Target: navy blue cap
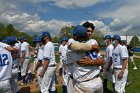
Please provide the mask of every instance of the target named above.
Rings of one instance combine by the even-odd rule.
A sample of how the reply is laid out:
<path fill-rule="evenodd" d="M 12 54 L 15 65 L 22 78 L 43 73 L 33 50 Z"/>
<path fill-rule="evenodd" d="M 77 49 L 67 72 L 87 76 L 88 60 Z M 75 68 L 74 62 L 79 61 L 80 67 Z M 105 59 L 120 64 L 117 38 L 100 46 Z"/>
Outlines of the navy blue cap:
<path fill-rule="evenodd" d="M 112 38 L 112 39 L 121 41 L 121 37 L 118 35 L 114 35 Z"/>
<path fill-rule="evenodd" d="M 63 37 L 61 41 L 68 41 L 68 37 Z"/>
<path fill-rule="evenodd" d="M 73 35 L 77 36 L 78 37 L 86 37 L 87 35 L 87 30 L 84 26 L 78 25 L 73 29 Z"/>
<path fill-rule="evenodd" d="M 25 36 L 21 36 L 20 40 L 26 40 L 26 37 Z"/>
<path fill-rule="evenodd" d="M 41 38 L 46 37 L 44 36 L 48 36 L 51 37 L 50 33 L 46 31 L 47 32 L 42 32 L 41 34 Z"/>
<path fill-rule="evenodd" d="M 8 43 L 14 43 L 18 42 L 17 39 L 18 38 L 12 37 L 6 37 L 7 44 Z"/>
<path fill-rule="evenodd" d="M 3 39 L 2 41 L 3 43 L 7 43 L 7 40 Z"/>
<path fill-rule="evenodd" d="M 41 42 L 41 37 L 39 35 L 37 38 L 36 36 L 33 40 L 33 42 Z"/>
<path fill-rule="evenodd" d="M 111 39 L 112 38 L 111 35 L 105 35 L 103 39 Z"/>

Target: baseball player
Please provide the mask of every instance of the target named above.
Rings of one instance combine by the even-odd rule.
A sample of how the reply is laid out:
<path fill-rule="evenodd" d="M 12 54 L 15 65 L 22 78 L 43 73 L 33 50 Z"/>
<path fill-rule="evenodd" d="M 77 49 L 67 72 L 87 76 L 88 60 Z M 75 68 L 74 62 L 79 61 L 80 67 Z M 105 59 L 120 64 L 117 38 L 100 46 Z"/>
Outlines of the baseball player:
<path fill-rule="evenodd" d="M 59 75 L 62 76 L 63 69 L 62 66 L 63 68 L 62 56 L 62 48 L 63 50 L 62 40 L 60 41 L 61 43 L 59 47 L 59 52 L 60 58 L 59 71 Z"/>
<path fill-rule="evenodd" d="M 73 77 L 75 81 L 74 91 L 76 91 L 73 93 L 95 93 L 95 92 L 99 93 L 103 93 L 102 85 L 102 81 L 100 77 L 99 76 L 100 70 L 99 65 L 103 64 L 103 60 L 99 60 L 100 58 L 100 54 L 95 51 L 91 50 L 93 51 L 91 51 L 84 53 L 74 52 L 74 50 L 71 58 L 72 59 L 74 63 L 73 64 Z M 88 36 L 87 38 L 87 29 L 85 27 L 81 26 L 76 26 L 74 30 L 75 40 L 73 39 L 71 39 L 68 41 L 69 49 L 71 49 L 71 45 L 76 41 L 74 40 L 80 41 L 84 41 L 82 40 L 86 41 L 87 44 L 92 45 L 96 44 L 97 42 L 93 39 L 89 39 L 87 42 L 86 39 L 87 41 Z M 94 85 L 92 84 L 93 82 L 94 84 Z M 78 60 L 78 64 L 77 62 Z M 98 67 L 97 65 L 98 63 Z M 81 59 L 82 58 L 84 59 Z"/>
<path fill-rule="evenodd" d="M 64 84 L 63 87 L 63 93 L 67 93 L 67 86 L 68 76 L 66 64 L 66 60 L 67 56 L 66 55 L 68 51 L 67 45 L 68 39 L 67 37 L 64 37 L 61 39 L 62 43 L 61 53 L 61 57 L 60 61 L 61 59 L 63 66 L 62 64 L 64 72 L 63 75 Z"/>
<path fill-rule="evenodd" d="M 18 51 L 11 51 L 12 59 L 13 59 L 12 66 L 12 76 L 10 80 L 12 87 L 11 85 L 12 93 L 20 93 L 20 91 L 19 91 L 17 82 L 18 80 L 17 81 L 18 77 L 18 69 L 19 63 L 18 58 L 19 56 Z M 17 43 L 17 38 L 15 37 L 7 37 L 6 39 L 8 44 L 12 47 L 18 47 L 14 45 L 16 44 L 14 43 Z"/>
<path fill-rule="evenodd" d="M 55 93 L 55 74 L 56 64 L 55 57 L 54 46 L 52 42 L 51 41 L 51 36 L 49 32 L 42 32 L 41 37 L 43 38 L 41 38 L 43 43 L 45 44 L 43 54 L 43 58 L 42 65 L 43 65 L 42 69 L 39 74 L 39 75 L 42 79 L 41 86 L 41 92 L 44 93 Z"/>
<path fill-rule="evenodd" d="M 114 83 L 115 85 L 115 79 L 113 73 L 112 57 L 112 54 L 114 47 L 111 42 L 112 37 L 110 35 L 106 35 L 103 39 L 105 40 L 105 42 L 107 45 L 104 57 L 105 64 L 103 69 L 104 69 L 103 75 L 104 77 L 104 82 L 103 87 L 105 92 L 107 88 L 107 84 L 109 78 L 112 82 L 113 84 L 113 88 L 115 92 Z"/>
<path fill-rule="evenodd" d="M 128 49 L 129 57 L 129 61 L 133 63 L 134 66 L 133 69 L 134 70 L 138 69 L 134 61 L 134 55 L 133 57 L 134 51 L 134 50 L 130 45 L 126 48 Z"/>
<path fill-rule="evenodd" d="M 12 71 L 12 58 L 11 53 L 4 48 L 2 47 L 0 47 L 0 93 L 12 93 L 11 88 L 10 80 Z"/>
<path fill-rule="evenodd" d="M 128 73 L 128 53 L 125 49 L 120 43 L 121 43 L 121 37 L 118 35 L 114 35 L 112 39 L 113 39 L 114 48 L 112 56 L 112 58 L 114 69 L 115 83 L 115 91 L 118 93 L 125 93 L 125 87 L 127 79 Z"/>
<path fill-rule="evenodd" d="M 42 79 L 43 78 L 39 76 L 39 74 L 41 71 L 43 67 L 43 63 L 42 65 L 43 59 L 44 49 L 44 45 L 42 41 L 41 43 L 41 38 L 38 39 L 39 44 L 39 48 L 37 54 L 37 59 L 35 60 L 37 60 L 34 71 L 37 75 L 38 83 L 41 89 L 42 89 L 43 86 L 41 86 L 41 82 L 43 82 Z"/>
<path fill-rule="evenodd" d="M 21 47 L 21 62 L 22 66 L 21 69 L 22 81 L 21 85 L 26 85 L 27 81 L 26 80 L 26 73 L 28 73 L 28 82 L 31 83 L 32 83 L 32 79 L 33 80 L 30 68 L 30 63 L 29 63 L 31 55 L 30 57 L 30 51 L 29 50 L 30 46 L 27 42 L 27 40 L 25 36 L 22 36 L 21 38 L 22 42 Z"/>

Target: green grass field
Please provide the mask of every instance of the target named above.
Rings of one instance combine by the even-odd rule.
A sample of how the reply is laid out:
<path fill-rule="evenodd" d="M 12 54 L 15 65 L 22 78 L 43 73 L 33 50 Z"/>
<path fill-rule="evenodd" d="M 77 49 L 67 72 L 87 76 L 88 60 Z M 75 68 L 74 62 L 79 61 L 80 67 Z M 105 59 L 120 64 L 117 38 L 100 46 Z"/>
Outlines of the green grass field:
<path fill-rule="evenodd" d="M 137 58 L 134 59 L 136 65 L 138 69 L 137 70 L 133 70 L 133 64 L 131 63 L 129 63 L 129 73 L 128 78 L 132 83 L 127 87 L 126 88 L 126 93 L 140 93 L 140 57 L 139 59 Z M 113 93 L 112 85 L 110 81 L 108 84 L 108 89 L 109 91 L 105 93 Z M 57 93 L 62 93 L 63 89 L 62 91 L 62 86 L 58 86 L 60 87 L 57 87 Z M 56 60 L 58 62 L 59 62 L 59 58 L 57 55 Z M 140 56 L 140 53 L 135 53 L 135 55 Z M 36 93 L 40 93 L 38 92 L 33 92 Z"/>
<path fill-rule="evenodd" d="M 140 59 L 136 58 L 134 60 L 136 65 L 138 69 L 137 70 L 133 70 L 133 64 L 131 63 L 129 63 L 129 73 L 128 78 L 132 83 L 127 87 L 126 88 L 126 93 L 140 93 Z M 109 91 L 105 93 L 113 93 L 112 85 L 110 81 L 108 85 L 108 89 Z M 58 93 L 62 93 L 62 89 L 61 86 L 57 88 L 58 92 Z M 135 55 L 140 56 L 140 53 L 135 53 Z"/>

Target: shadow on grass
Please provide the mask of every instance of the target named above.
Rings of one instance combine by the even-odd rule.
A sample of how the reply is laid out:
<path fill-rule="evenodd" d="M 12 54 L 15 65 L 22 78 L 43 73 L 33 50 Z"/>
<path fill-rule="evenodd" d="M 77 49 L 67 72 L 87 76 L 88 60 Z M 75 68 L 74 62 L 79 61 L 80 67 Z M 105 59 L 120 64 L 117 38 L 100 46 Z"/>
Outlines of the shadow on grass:
<path fill-rule="evenodd" d="M 23 87 L 20 89 L 20 93 L 30 93 L 30 87 Z"/>
<path fill-rule="evenodd" d="M 115 93 L 111 91 L 112 90 L 107 89 L 102 93 Z"/>

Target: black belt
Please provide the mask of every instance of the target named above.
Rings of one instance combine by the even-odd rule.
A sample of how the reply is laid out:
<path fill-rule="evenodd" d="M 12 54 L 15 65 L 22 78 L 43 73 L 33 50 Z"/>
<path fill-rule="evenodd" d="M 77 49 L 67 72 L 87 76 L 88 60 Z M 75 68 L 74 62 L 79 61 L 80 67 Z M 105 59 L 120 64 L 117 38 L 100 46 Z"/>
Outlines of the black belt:
<path fill-rule="evenodd" d="M 119 70 L 123 68 L 115 68 L 113 69 L 118 69 Z"/>
<path fill-rule="evenodd" d="M 94 77 L 94 78 L 83 81 L 84 82 L 86 82 L 94 79 L 99 77 L 101 75 L 98 75 Z"/>
<path fill-rule="evenodd" d="M 29 57 L 24 58 L 27 59 L 29 59 Z"/>
<path fill-rule="evenodd" d="M 56 65 L 54 63 L 53 65 L 49 65 L 48 67 L 55 67 Z"/>

